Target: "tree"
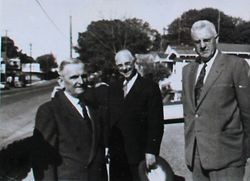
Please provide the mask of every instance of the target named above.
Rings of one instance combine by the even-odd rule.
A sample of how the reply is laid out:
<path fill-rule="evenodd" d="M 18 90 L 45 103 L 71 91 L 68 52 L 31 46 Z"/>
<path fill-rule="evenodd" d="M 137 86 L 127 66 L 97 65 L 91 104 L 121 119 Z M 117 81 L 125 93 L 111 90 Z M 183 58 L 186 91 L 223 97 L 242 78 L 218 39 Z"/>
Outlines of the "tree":
<path fill-rule="evenodd" d="M 28 54 L 22 53 L 22 50 L 18 51 L 18 47 L 17 46 L 16 47 L 14 42 L 11 38 L 4 36 L 2 36 L 1 39 L 1 52 L 3 56 L 4 56 L 4 55 L 6 51 L 7 49 L 7 51 L 6 55 L 8 59 L 17 58 L 18 56 L 21 61 L 21 63 L 30 63 L 34 62 L 34 59 L 30 56 L 26 55 Z"/>
<path fill-rule="evenodd" d="M 240 22 L 237 26 L 235 31 L 235 35 L 236 34 L 234 38 L 235 38 L 235 43 L 237 43 L 242 44 L 240 43 L 250 44 L 250 22 Z"/>
<path fill-rule="evenodd" d="M 40 64 L 40 68 L 43 72 L 47 73 L 51 71 L 52 68 L 56 68 L 57 66 L 56 60 L 53 54 L 47 54 L 37 57 L 36 61 Z"/>
<path fill-rule="evenodd" d="M 18 52 L 18 56 L 22 64 L 23 63 L 30 63 L 35 62 L 33 58 L 33 57 L 26 55 L 28 54 L 22 53 L 22 50 Z"/>
<path fill-rule="evenodd" d="M 132 19 L 127 19 L 123 21 L 119 20 L 102 20 L 93 22 L 87 27 L 87 31 L 78 34 L 78 46 L 75 47 L 75 51 L 79 54 L 80 59 L 86 62 L 90 61 L 95 62 L 100 65 L 110 64 L 114 64 L 114 56 L 117 51 L 121 49 L 127 48 L 133 53 L 144 53 L 148 51 L 153 48 L 153 42 L 156 38 L 158 32 L 150 28 L 149 24 L 139 19 L 134 18 Z"/>
<path fill-rule="evenodd" d="M 1 39 L 1 51 L 2 55 L 4 54 L 9 58 L 16 58 L 18 55 L 18 47 L 15 46 L 14 41 L 10 38 L 6 36 L 2 36 Z M 7 49 L 7 54 L 6 52 Z"/>
<path fill-rule="evenodd" d="M 220 27 L 219 30 L 220 42 L 229 43 L 233 43 L 237 42 L 235 37 L 239 36 L 236 33 L 237 26 L 243 22 L 241 18 L 235 18 L 227 15 L 217 9 L 209 8 L 199 10 L 193 9 L 183 13 L 180 17 L 176 19 L 169 25 L 168 30 L 168 41 L 173 44 L 191 44 L 190 28 L 195 21 L 205 19 L 211 21 L 215 26 L 218 32 L 218 27 Z"/>

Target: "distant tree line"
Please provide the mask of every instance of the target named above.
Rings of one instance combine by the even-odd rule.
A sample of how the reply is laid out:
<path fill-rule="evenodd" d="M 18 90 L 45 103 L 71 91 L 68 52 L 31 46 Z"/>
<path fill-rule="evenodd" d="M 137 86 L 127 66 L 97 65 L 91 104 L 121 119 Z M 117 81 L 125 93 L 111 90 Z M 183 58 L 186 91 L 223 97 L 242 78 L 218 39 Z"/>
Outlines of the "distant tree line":
<path fill-rule="evenodd" d="M 24 53 L 22 53 L 22 50 L 19 51 L 17 46 L 16 46 L 14 42 L 11 38 L 4 36 L 2 36 L 1 39 L 1 54 L 4 61 L 4 63 L 6 63 L 7 70 L 5 71 L 10 72 L 12 71 L 12 67 L 9 63 L 11 62 L 8 60 L 12 59 L 19 58 L 21 64 L 30 63 L 39 63 L 40 65 L 41 70 L 44 74 L 43 78 L 45 79 L 49 79 L 51 77 L 55 77 L 54 73 L 51 71 L 52 69 L 57 67 L 56 59 L 52 53 L 48 54 L 45 54 L 38 57 L 37 57 L 35 61 L 34 58 Z M 5 62 L 4 58 L 7 58 L 7 62 Z M 16 70 L 13 69 L 15 72 Z"/>
<path fill-rule="evenodd" d="M 190 36 L 190 29 L 192 24 L 196 21 L 202 19 L 207 19 L 214 23 L 219 32 L 220 42 L 229 43 L 250 44 L 250 22 L 243 21 L 241 18 L 228 16 L 217 9 L 209 8 L 199 10 L 193 9 L 183 13 L 180 17 L 178 17 L 170 24 L 165 26 L 163 36 L 156 30 L 150 27 L 149 23 L 137 18 L 133 18 L 122 20 L 115 19 L 113 20 L 104 20 L 94 21 L 89 24 L 86 31 L 78 33 L 77 45 L 73 49 L 79 54 L 78 58 L 85 62 L 95 64 L 104 69 L 111 69 L 114 64 L 114 56 L 117 51 L 124 48 L 128 49 L 133 53 L 147 53 L 153 51 L 164 51 L 169 44 L 174 45 L 191 45 L 192 43 Z M 41 68 L 46 72 L 48 67 L 50 69 L 56 66 L 55 57 L 51 54 L 42 55 L 35 60 L 31 57 L 24 53 L 15 46 L 14 41 L 8 37 L 3 36 L 1 40 L 1 50 L 2 54 L 7 51 L 7 58 L 14 58 L 19 57 L 22 63 L 38 62 L 41 64 Z"/>
<path fill-rule="evenodd" d="M 148 23 L 136 18 L 123 20 L 102 20 L 93 22 L 88 26 L 86 31 L 78 34 L 78 44 L 75 48 L 75 50 L 79 55 L 79 57 L 82 61 L 96 63 L 102 65 L 114 63 L 114 55 L 116 51 L 123 48 L 127 48 L 134 53 L 146 53 L 152 51 L 156 51 L 165 50 L 169 44 L 173 44 L 192 45 L 190 34 L 190 28 L 195 21 L 202 19 L 206 19 L 214 23 L 219 30 L 220 42 L 229 43 L 250 44 L 250 22 L 243 21 L 242 19 L 229 16 L 225 14 L 217 9 L 209 8 L 199 10 L 192 9 L 184 13 L 165 28 L 166 32 L 162 35 L 156 30 L 151 28 Z"/>
<path fill-rule="evenodd" d="M 30 56 L 24 53 L 23 54 L 21 49 L 19 52 L 17 45 L 16 47 L 15 44 L 13 40 L 7 36 L 2 36 L 1 39 L 1 54 L 3 58 L 7 57 L 8 59 L 17 58 L 17 57 L 20 58 L 21 63 L 30 63 L 34 62 L 34 59 Z"/>
<path fill-rule="evenodd" d="M 198 20 L 206 19 L 214 23 L 219 34 L 219 41 L 225 43 L 249 44 L 250 44 L 250 22 L 243 21 L 241 18 L 229 16 L 225 14 L 217 9 L 209 8 L 199 10 L 193 9 L 183 13 L 180 17 L 176 18 L 167 28 L 168 32 L 164 37 L 165 44 L 178 44 L 191 45 L 192 43 L 190 35 L 190 29 L 193 23 Z"/>

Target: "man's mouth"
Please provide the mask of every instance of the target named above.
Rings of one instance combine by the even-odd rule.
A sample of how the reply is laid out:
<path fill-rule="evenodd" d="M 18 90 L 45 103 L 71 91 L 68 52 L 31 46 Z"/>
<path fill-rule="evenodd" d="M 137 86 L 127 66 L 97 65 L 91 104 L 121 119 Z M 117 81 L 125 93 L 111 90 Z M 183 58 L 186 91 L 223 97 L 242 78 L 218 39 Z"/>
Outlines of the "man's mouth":
<path fill-rule="evenodd" d="M 121 71 L 123 72 L 121 73 L 125 73 L 125 74 L 129 72 L 131 69 L 125 69 Z"/>

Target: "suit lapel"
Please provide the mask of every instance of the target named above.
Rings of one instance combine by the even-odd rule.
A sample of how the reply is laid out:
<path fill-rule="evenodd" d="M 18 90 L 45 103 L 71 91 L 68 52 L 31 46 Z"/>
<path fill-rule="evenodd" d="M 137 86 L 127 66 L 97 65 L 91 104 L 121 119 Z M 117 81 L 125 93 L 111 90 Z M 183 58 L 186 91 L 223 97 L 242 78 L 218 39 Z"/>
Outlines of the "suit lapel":
<path fill-rule="evenodd" d="M 202 90 L 201 94 L 200 99 L 197 104 L 197 109 L 207 94 L 209 90 L 214 83 L 220 75 L 224 69 L 224 65 L 223 56 L 221 53 L 218 53 L 217 57 L 216 57 L 212 66 L 208 75 L 205 83 Z"/>
<path fill-rule="evenodd" d="M 95 127 L 94 120 L 96 119 L 95 116 L 95 115 L 91 107 L 88 106 L 89 113 L 91 125 L 93 132 L 95 131 Z"/>
<path fill-rule="evenodd" d="M 90 155 L 89 158 L 88 163 L 92 163 L 91 162 L 93 159 L 95 151 L 96 141 L 96 129 L 94 121 L 95 118 L 94 113 L 91 107 L 89 106 L 88 105 L 90 119 L 92 131 L 92 142 L 90 151 Z"/>
<path fill-rule="evenodd" d="M 60 92 L 58 95 L 58 97 L 61 103 L 61 106 L 65 109 L 61 111 L 65 112 L 63 113 L 67 113 L 69 114 L 73 117 L 78 119 L 79 120 L 83 119 L 83 118 L 79 112 L 77 110 L 73 104 L 68 99 L 63 92 Z"/>
<path fill-rule="evenodd" d="M 190 68 L 190 71 L 188 75 L 187 76 L 188 81 L 186 82 L 190 82 L 190 86 L 189 84 L 187 90 L 189 90 L 189 94 L 191 98 L 192 107 L 195 108 L 195 98 L 194 94 L 195 90 L 194 92 L 195 86 L 197 73 L 199 64 L 196 61 L 195 64 L 194 62 Z"/>
<path fill-rule="evenodd" d="M 95 115 L 94 108 L 96 108 L 97 105 L 95 105 L 95 96 L 93 94 L 93 90 L 94 92 L 93 88 L 92 90 L 89 89 L 79 96 L 79 99 L 84 102 L 84 104 L 86 107 L 88 111 L 87 112 L 90 119 L 89 121 L 90 121 L 92 132 L 92 137 L 94 142 L 95 140 L 95 132 L 96 134 L 95 129 L 96 129 L 95 126 L 94 120 L 96 119 Z M 85 119 L 84 121 L 86 121 Z"/>
<path fill-rule="evenodd" d="M 139 91 L 137 89 L 141 88 L 140 87 L 141 77 L 138 73 L 138 76 L 135 81 L 131 88 L 124 99 L 127 100 L 130 98 L 128 97 L 135 97 L 133 95 L 137 92 Z"/>

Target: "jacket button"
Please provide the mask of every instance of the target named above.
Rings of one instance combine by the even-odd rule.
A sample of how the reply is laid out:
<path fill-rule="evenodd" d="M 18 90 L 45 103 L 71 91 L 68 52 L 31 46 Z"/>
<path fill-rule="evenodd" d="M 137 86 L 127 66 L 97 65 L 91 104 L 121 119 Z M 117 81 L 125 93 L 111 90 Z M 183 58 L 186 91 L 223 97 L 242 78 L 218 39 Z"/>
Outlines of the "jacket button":
<path fill-rule="evenodd" d="M 199 116 L 199 114 L 195 114 L 195 117 L 198 118 Z"/>

